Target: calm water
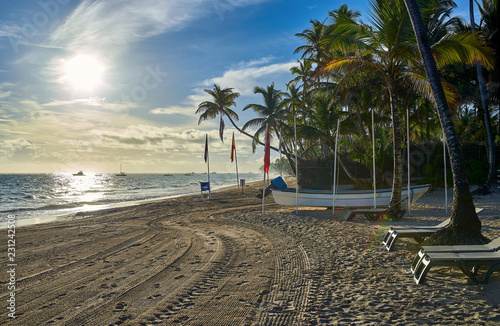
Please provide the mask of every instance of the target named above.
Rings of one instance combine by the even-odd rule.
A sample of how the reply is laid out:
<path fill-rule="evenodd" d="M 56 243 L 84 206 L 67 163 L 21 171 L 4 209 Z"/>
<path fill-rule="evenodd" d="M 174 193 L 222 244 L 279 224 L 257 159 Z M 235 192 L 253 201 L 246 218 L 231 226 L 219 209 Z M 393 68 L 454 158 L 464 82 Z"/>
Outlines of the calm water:
<path fill-rule="evenodd" d="M 200 181 L 207 182 L 207 174 L 173 174 L 169 176 L 161 174 L 130 174 L 126 176 L 117 176 L 113 174 L 85 174 L 85 176 L 74 176 L 68 172 L 59 174 L 0 174 L 0 222 L 4 222 L 9 214 L 15 214 L 17 219 L 23 219 L 49 215 L 71 213 L 80 211 L 100 209 L 117 203 L 188 194 L 200 192 Z M 210 174 L 211 190 L 236 184 L 236 174 Z M 260 180 L 260 176 L 256 174 L 243 174 L 239 175 L 240 179 L 244 179 L 248 182 Z"/>

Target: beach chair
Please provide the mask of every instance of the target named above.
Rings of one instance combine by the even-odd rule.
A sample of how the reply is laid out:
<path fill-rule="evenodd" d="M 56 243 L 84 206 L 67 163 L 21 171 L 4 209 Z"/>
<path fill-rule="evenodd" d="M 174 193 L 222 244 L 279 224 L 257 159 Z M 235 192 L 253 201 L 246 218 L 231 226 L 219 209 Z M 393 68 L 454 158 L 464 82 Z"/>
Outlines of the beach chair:
<path fill-rule="evenodd" d="M 429 252 L 424 255 L 415 268 L 413 275 L 414 279 L 417 284 L 423 284 L 427 274 L 432 266 L 454 266 L 459 267 L 462 272 L 475 284 L 482 283 L 487 283 L 491 275 L 500 268 L 500 251 L 497 251 L 491 252 L 448 252 L 444 253 L 438 252 Z M 477 277 L 477 273 L 482 266 L 489 266 L 481 282 Z"/>
<path fill-rule="evenodd" d="M 393 227 L 392 225 L 384 237 L 382 242 L 388 251 L 391 251 L 396 242 L 398 238 L 410 237 L 415 239 L 420 244 L 424 239 L 424 238 L 429 236 L 440 230 L 448 225 L 450 221 L 449 217 L 448 219 L 435 226 L 430 226 L 400 227 Z"/>
<path fill-rule="evenodd" d="M 203 200 L 203 191 L 207 191 L 209 192 L 208 197 L 209 200 L 211 196 L 210 183 L 211 182 L 200 182 L 201 190 L 201 197 Z"/>
<path fill-rule="evenodd" d="M 478 252 L 492 252 L 500 250 L 500 237 L 499 237 L 487 244 L 481 245 L 453 245 L 431 246 L 422 246 L 417 254 L 414 259 L 411 266 L 411 272 L 414 273 L 415 269 L 419 265 L 425 254 L 430 252 L 437 253 L 455 253 Z"/>

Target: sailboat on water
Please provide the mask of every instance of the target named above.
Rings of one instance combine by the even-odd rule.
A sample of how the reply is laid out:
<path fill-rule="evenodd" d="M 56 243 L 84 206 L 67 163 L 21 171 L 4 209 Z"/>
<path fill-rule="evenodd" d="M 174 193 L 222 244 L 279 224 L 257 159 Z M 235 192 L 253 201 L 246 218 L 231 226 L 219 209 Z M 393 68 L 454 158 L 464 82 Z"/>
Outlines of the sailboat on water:
<path fill-rule="evenodd" d="M 120 163 L 120 173 L 114 175 L 119 176 L 127 176 L 127 175 L 126 173 L 122 171 L 122 166 Z"/>

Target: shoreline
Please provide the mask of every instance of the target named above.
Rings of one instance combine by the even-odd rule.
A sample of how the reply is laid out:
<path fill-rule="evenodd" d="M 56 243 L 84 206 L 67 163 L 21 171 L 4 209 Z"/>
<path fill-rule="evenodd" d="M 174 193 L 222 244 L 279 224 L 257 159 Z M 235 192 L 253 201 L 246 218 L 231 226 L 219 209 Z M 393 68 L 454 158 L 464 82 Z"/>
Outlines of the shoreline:
<path fill-rule="evenodd" d="M 71 210 L 71 212 L 48 214 L 41 214 L 40 216 L 25 218 L 16 218 L 16 226 L 19 227 L 49 223 L 69 221 L 81 218 L 84 218 L 84 215 L 92 212 L 106 211 L 105 210 L 117 208 L 123 208 L 141 205 L 156 202 L 160 202 L 176 198 L 188 196 L 195 196 L 197 193 L 185 193 L 187 194 L 174 195 L 135 200 L 126 201 L 107 204 L 87 205 L 71 209 L 63 209 L 66 210 Z M 239 186 L 231 185 L 215 187 L 212 191 L 220 191 L 229 190 L 232 188 L 236 188 Z M 0 223 L 0 230 L 6 230 L 10 222 L 5 221 Z M 15 216 L 20 214 L 13 212 L 15 213 L 5 213 L 9 216 Z M 251 181 L 247 183 L 247 186 L 255 183 L 259 183 L 259 181 Z"/>

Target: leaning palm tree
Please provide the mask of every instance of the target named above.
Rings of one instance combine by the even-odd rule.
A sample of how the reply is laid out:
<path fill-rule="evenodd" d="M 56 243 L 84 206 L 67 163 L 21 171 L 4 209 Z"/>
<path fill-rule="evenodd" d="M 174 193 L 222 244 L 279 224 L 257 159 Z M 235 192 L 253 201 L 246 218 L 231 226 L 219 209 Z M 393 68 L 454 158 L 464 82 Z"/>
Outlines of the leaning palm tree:
<path fill-rule="evenodd" d="M 263 146 L 266 145 L 258 140 L 255 140 L 253 135 L 250 134 L 238 127 L 234 121 L 239 119 L 238 115 L 229 107 L 236 105 L 235 100 L 240 94 L 236 92 L 233 92 L 233 88 L 227 88 L 223 89 L 218 85 L 214 83 L 214 89 L 205 89 L 204 91 L 212 96 L 214 100 L 213 102 L 209 101 L 205 101 L 199 104 L 196 114 L 201 114 L 198 123 L 199 124 L 204 121 L 217 118 L 220 114 L 219 134 L 222 142 L 223 142 L 223 134 L 225 126 L 223 118 L 227 117 L 235 128 L 237 130 L 241 133 L 253 139 L 256 147 L 257 143 Z M 276 151 L 280 150 L 272 146 L 270 148 Z"/>
<path fill-rule="evenodd" d="M 438 69 L 429 43 L 425 26 L 416 0 L 404 0 L 412 22 L 413 28 L 417 37 L 419 50 L 422 57 L 427 75 L 430 83 L 442 126 L 445 133 L 445 137 L 450 157 L 453 176 L 453 187 L 454 191 L 453 204 L 451 215 L 451 221 L 448 227 L 432 236 L 431 240 L 434 244 L 447 243 L 459 244 L 466 243 L 486 243 L 487 241 L 481 234 L 481 223 L 475 210 L 468 182 L 464 157 L 458 135 L 456 132 L 441 81 Z"/>
<path fill-rule="evenodd" d="M 224 120 L 224 116 L 228 117 L 232 124 L 236 127 L 233 119 L 238 120 L 239 118 L 236 112 L 229 108 L 232 106 L 236 106 L 235 100 L 240 94 L 236 92 L 233 92 L 233 88 L 226 88 L 222 89 L 219 85 L 215 84 L 213 89 L 205 89 L 204 91 L 213 97 L 214 101 L 205 101 L 199 104 L 196 114 L 201 114 L 198 123 L 199 124 L 203 121 L 215 118 L 220 115 L 219 129 L 219 133 L 222 143 L 223 141 L 223 136 L 225 125 Z"/>

